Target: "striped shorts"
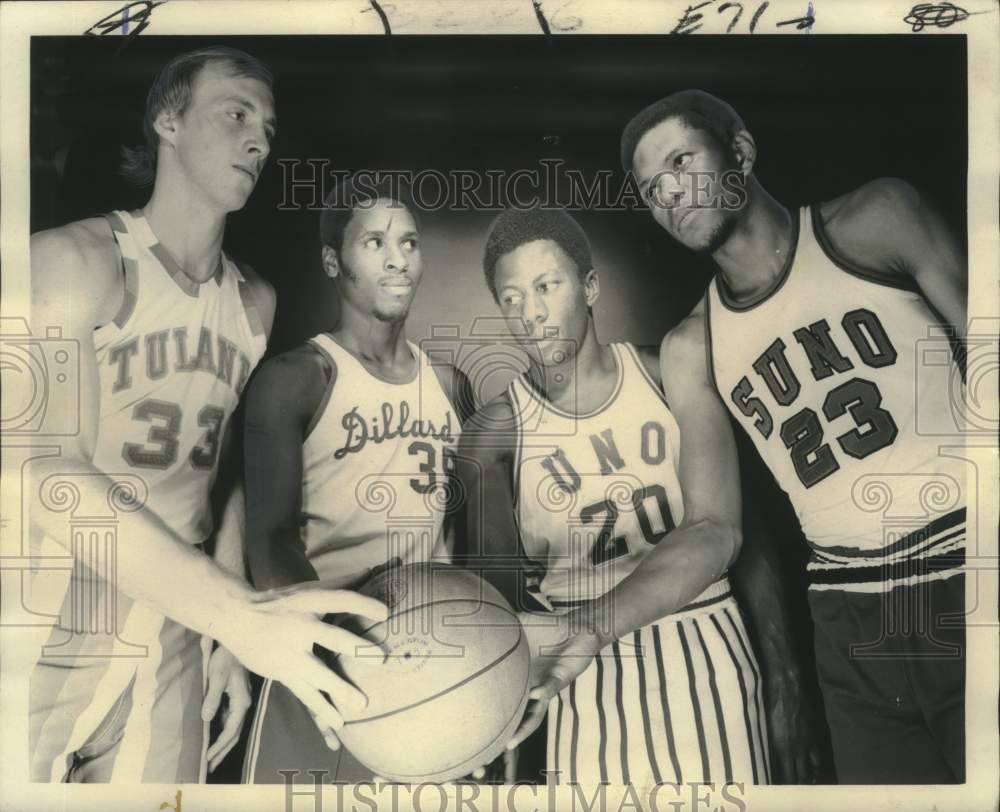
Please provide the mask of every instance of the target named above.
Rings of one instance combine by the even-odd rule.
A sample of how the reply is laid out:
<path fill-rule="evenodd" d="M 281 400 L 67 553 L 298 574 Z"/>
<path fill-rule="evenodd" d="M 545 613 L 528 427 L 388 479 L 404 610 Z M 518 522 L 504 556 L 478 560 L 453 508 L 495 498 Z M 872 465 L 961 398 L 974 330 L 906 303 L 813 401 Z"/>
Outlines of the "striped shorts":
<path fill-rule="evenodd" d="M 206 769 L 204 756 L 208 725 L 200 719 L 207 657 L 212 642 L 141 604 L 135 603 L 79 562 L 73 571 L 43 571 L 34 575 L 29 601 L 31 610 L 58 618 L 42 643 L 29 683 L 29 735 L 31 780 L 42 782 L 189 783 L 204 781 Z"/>
<path fill-rule="evenodd" d="M 645 787 L 663 783 L 727 782 L 770 783 L 770 770 L 761 672 L 728 582 L 722 579 L 684 610 L 633 632 L 602 650 L 586 670 L 551 701 L 548 714 L 548 745 L 547 766 L 550 783 L 609 784 Z"/>

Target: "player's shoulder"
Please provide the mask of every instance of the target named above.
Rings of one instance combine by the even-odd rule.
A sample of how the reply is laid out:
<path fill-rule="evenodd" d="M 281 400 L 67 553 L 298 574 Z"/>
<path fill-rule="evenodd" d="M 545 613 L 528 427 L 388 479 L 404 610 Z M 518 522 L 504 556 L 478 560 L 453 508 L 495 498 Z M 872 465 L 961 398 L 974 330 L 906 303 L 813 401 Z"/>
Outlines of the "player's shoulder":
<path fill-rule="evenodd" d="M 664 336 L 660 350 L 661 385 L 673 409 L 686 400 L 687 394 L 711 388 L 711 377 L 708 365 L 708 349 L 706 345 L 706 330 L 707 308 L 704 296 L 691 312 L 686 316 Z"/>
<path fill-rule="evenodd" d="M 247 262 L 238 258 L 229 257 L 240 271 L 251 293 L 254 302 L 261 316 L 266 331 L 269 335 L 275 315 L 277 301 L 274 287 Z"/>
<path fill-rule="evenodd" d="M 30 247 L 33 265 L 40 271 L 70 275 L 85 275 L 92 283 L 117 278 L 120 265 L 118 248 L 112 231 L 106 219 L 101 216 L 72 222 L 61 226 L 37 232 L 31 236 Z"/>
<path fill-rule="evenodd" d="M 431 365 L 448 400 L 456 411 L 460 420 L 463 424 L 475 413 L 475 399 L 471 383 L 465 373 L 456 366 L 450 363 L 433 360 Z"/>
<path fill-rule="evenodd" d="M 659 358 L 661 349 L 660 345 L 632 345 L 639 360 L 647 374 L 651 377 L 654 382 L 661 385 L 661 374 Z"/>
<path fill-rule="evenodd" d="M 517 431 L 519 426 L 518 419 L 514 406 L 508 393 L 504 390 L 478 408 L 468 420 L 463 428 L 461 442 L 467 450 L 478 452 L 482 456 L 501 456 L 509 452 L 516 442 Z"/>
<path fill-rule="evenodd" d="M 855 220 L 881 214 L 889 216 L 898 214 L 901 209 L 905 211 L 919 205 L 921 196 L 913 185 L 902 179 L 893 177 L 881 177 L 868 182 L 845 194 L 819 204 L 819 211 L 822 222 L 827 227 L 848 224 Z"/>
<path fill-rule="evenodd" d="M 706 301 L 707 293 L 699 301 L 693 309 L 676 325 L 667 332 L 661 342 L 659 353 L 661 359 L 675 356 L 688 357 L 693 353 L 704 354 L 705 350 L 707 308 Z"/>
<path fill-rule="evenodd" d="M 310 342 L 273 356 L 264 361 L 255 372 L 247 396 L 258 403 L 265 402 L 284 411 L 296 412 L 318 404 L 330 386 L 334 385 L 337 373 L 336 364 L 326 353 L 321 352 Z"/>
<path fill-rule="evenodd" d="M 113 319 L 119 308 L 124 291 L 120 255 L 110 226 L 104 218 L 95 217 L 34 233 L 30 239 L 31 280 L 33 301 L 42 306 L 50 306 L 73 317 L 83 329 L 97 328 Z"/>
<path fill-rule="evenodd" d="M 893 255 L 899 246 L 904 246 L 919 238 L 921 230 L 919 216 L 923 204 L 921 195 L 915 187 L 900 178 L 883 177 L 871 181 L 846 194 L 818 205 L 818 217 L 821 227 L 835 248 L 852 260 L 864 263 L 876 263 Z"/>

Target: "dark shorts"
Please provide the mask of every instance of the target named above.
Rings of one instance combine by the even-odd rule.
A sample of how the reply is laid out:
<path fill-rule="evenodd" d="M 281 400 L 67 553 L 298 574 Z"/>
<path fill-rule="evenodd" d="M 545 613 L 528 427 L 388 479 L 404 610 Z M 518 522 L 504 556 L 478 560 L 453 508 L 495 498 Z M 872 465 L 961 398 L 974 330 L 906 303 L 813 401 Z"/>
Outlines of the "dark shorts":
<path fill-rule="evenodd" d="M 960 574 L 872 593 L 810 588 L 809 598 L 814 625 L 817 668 L 832 739 L 838 782 L 848 784 L 944 784 L 965 782 L 964 718 L 965 678 L 964 574 Z"/>
<path fill-rule="evenodd" d="M 347 784 L 371 782 L 374 776 L 373 772 L 358 761 L 343 746 L 333 751 L 326 744 L 306 707 L 281 683 L 265 680 L 252 727 L 244 764 L 243 783 L 260 784 L 282 783 L 305 784 Z"/>

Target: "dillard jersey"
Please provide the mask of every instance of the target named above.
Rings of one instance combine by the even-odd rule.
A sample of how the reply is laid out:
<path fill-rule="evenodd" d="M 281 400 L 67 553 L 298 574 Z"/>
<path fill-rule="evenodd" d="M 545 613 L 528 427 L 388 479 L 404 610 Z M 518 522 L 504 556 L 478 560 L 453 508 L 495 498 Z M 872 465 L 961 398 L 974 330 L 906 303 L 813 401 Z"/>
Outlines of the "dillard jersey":
<path fill-rule="evenodd" d="M 541 396 L 523 376 L 512 381 L 507 390 L 516 420 L 514 479 L 516 518 L 524 553 L 528 559 L 528 590 L 548 608 L 557 610 L 601 596 L 632 572 L 641 559 L 683 518 L 683 502 L 678 478 L 679 430 L 663 396 L 629 343 L 610 343 L 619 370 L 614 390 L 605 404 L 589 414 L 571 415 Z"/>
<path fill-rule="evenodd" d="M 922 342 L 940 321 L 909 279 L 888 279 L 847 262 L 833 249 L 815 209 L 803 208 L 798 214 L 797 236 L 784 273 L 774 289 L 753 302 L 734 304 L 718 275 L 707 291 L 708 340 L 714 381 L 724 402 L 753 441 L 781 487 L 788 493 L 814 553 L 850 556 L 896 553 L 896 536 L 921 525 L 936 528 L 950 515 L 956 518 L 965 505 L 965 475 L 962 461 L 938 451 L 939 438 L 918 431 L 918 416 L 934 426 L 949 418 L 954 367 L 920 363 Z"/>
<path fill-rule="evenodd" d="M 442 529 L 451 489 L 448 484 L 454 466 L 452 457 L 461 432 L 458 418 L 428 357 L 413 342 L 408 343 L 417 362 L 417 375 L 408 383 L 393 383 L 373 376 L 358 359 L 325 333 L 310 339 L 313 347 L 326 356 L 334 371 L 326 395 L 310 425 L 303 446 L 301 533 L 307 556 L 321 579 L 352 577 L 399 556 L 404 564 L 446 555 Z"/>
<path fill-rule="evenodd" d="M 222 254 L 215 276 L 200 285 L 189 278 L 166 251 L 140 212 L 117 211 L 106 215 L 122 256 L 125 290 L 123 305 L 114 320 L 94 331 L 100 389 L 100 411 L 94 465 L 114 476 L 120 472 L 134 474 L 145 505 L 184 541 L 195 544 L 205 541 L 213 529 L 209 497 L 216 473 L 221 441 L 229 418 L 250 375 L 266 349 L 266 336 L 249 287 L 235 263 Z"/>

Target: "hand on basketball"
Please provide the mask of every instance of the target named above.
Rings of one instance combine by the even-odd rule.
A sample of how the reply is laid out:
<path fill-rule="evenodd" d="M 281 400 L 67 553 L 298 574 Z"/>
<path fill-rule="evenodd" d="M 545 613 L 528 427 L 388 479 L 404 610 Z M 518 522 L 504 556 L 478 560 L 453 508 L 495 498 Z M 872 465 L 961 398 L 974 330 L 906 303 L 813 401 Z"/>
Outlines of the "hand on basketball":
<path fill-rule="evenodd" d="M 328 624 L 322 619 L 329 614 L 356 614 L 378 621 L 386 620 L 389 611 L 381 602 L 353 591 L 332 589 L 322 581 L 251 593 L 249 599 L 233 617 L 222 619 L 219 637 L 247 668 L 261 675 L 284 683 L 309 710 L 329 746 L 334 749 L 340 745 L 335 732 L 343 728 L 344 718 L 339 709 L 360 712 L 367 704 L 368 697 L 329 668 L 313 651 L 314 644 L 345 656 L 353 656 L 360 650 L 371 651 L 373 643 L 342 628 Z"/>
<path fill-rule="evenodd" d="M 207 689 L 201 712 L 203 721 L 210 721 L 217 715 L 224 694 L 227 698 L 227 704 L 223 714 L 223 727 L 218 736 L 208 749 L 206 756 L 209 772 L 213 772 L 238 742 L 243 722 L 252 702 L 248 676 L 245 668 L 224 646 L 217 646 L 210 656 L 207 673 Z"/>
<path fill-rule="evenodd" d="M 597 634 L 588 627 L 574 628 L 573 615 L 548 615 L 544 616 L 522 613 L 520 617 L 531 649 L 531 688 L 524 718 L 507 745 L 508 750 L 514 750 L 541 725 L 551 700 L 587 668 L 603 645 Z"/>

